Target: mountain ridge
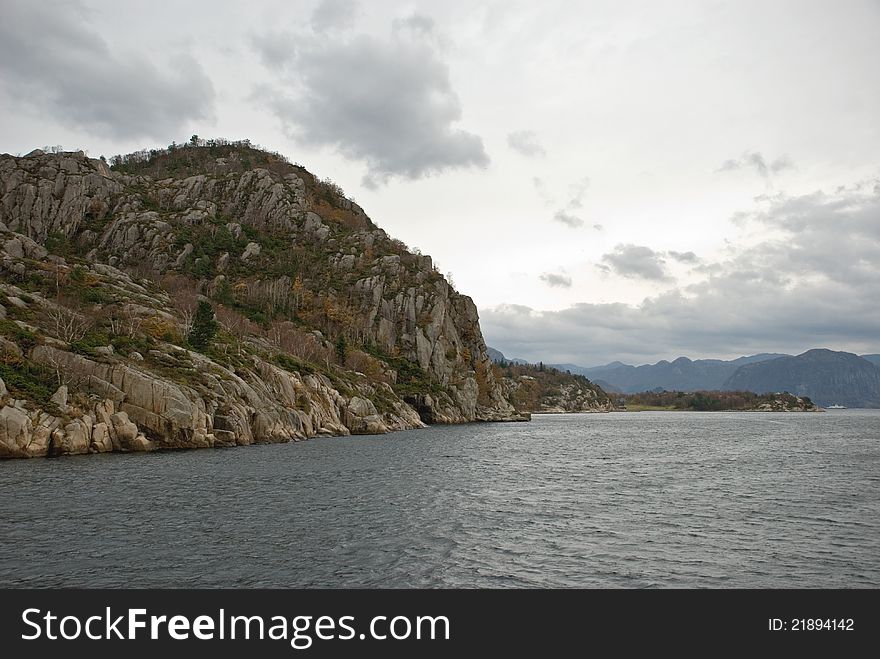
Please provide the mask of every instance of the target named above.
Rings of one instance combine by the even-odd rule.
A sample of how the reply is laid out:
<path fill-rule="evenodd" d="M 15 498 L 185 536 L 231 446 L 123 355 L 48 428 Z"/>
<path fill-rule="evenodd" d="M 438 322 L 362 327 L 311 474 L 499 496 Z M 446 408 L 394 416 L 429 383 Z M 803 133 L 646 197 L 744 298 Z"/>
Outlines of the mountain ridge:
<path fill-rule="evenodd" d="M 725 382 L 724 387 L 733 390 L 744 390 L 766 393 L 784 391 L 799 396 L 808 396 L 818 404 L 824 406 L 839 404 L 851 407 L 880 407 L 880 367 L 853 353 L 823 349 L 812 349 L 796 356 L 784 357 L 770 361 L 744 365 Z"/>
<path fill-rule="evenodd" d="M 759 361 L 774 359 L 783 355 L 773 353 L 764 353 L 756 355 L 745 356 L 732 360 L 706 359 L 692 360 L 684 356 L 679 357 L 671 361 L 661 360 L 653 364 L 634 366 L 615 361 L 603 366 L 591 367 L 581 367 L 569 364 L 554 365 L 586 376 L 592 380 L 601 380 L 626 393 L 634 393 L 659 389 L 688 391 L 711 390 L 718 390 L 730 375 L 743 364 Z"/>

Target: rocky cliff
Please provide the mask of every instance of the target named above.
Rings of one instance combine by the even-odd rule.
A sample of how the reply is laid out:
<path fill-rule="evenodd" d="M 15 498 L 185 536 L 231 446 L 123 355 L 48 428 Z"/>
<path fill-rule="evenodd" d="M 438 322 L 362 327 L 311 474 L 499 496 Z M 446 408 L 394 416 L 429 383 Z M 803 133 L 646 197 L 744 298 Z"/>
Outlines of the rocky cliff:
<path fill-rule="evenodd" d="M 295 440 L 321 434 L 378 433 L 439 423 L 520 419 L 486 350 L 473 300 L 456 292 L 434 268 L 431 258 L 411 251 L 377 227 L 337 186 L 276 155 L 243 143 L 195 142 L 191 145 L 113 158 L 109 164 L 78 153 L 33 153 L 24 157 L 0 156 L 0 326 L 2 336 L 0 456 L 15 457 L 123 450 L 212 447 Z M 198 300 L 210 302 L 220 329 L 209 345 L 196 350 L 188 340 Z"/>

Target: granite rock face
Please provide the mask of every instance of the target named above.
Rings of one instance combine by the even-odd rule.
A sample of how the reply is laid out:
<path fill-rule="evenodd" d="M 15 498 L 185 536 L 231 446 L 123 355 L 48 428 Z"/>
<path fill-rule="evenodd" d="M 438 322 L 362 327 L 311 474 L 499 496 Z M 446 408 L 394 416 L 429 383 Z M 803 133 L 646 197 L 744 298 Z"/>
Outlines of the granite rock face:
<path fill-rule="evenodd" d="M 322 435 L 371 434 L 441 423 L 521 419 L 486 351 L 474 301 L 454 290 L 425 255 L 414 253 L 376 227 L 357 204 L 303 169 L 248 147 L 221 150 L 194 147 L 145 156 L 142 163 L 115 166 L 75 153 L 0 156 L 0 347 L 15 383 L 0 390 L 0 457 L 225 446 L 287 441 Z M 203 354 L 185 344 L 195 298 L 209 301 L 221 323 L 217 343 Z M 38 380 L 39 387 L 23 384 L 25 375 Z"/>

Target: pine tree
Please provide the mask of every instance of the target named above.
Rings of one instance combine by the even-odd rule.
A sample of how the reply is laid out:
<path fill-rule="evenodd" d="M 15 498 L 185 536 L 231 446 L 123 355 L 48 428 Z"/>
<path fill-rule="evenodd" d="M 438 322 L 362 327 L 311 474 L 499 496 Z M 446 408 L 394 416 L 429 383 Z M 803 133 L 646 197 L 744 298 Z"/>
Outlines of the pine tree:
<path fill-rule="evenodd" d="M 348 346 L 344 335 L 340 334 L 336 342 L 335 349 L 339 361 L 343 366 L 345 363 L 346 355 Z"/>
<path fill-rule="evenodd" d="M 199 300 L 196 312 L 193 320 L 192 327 L 187 337 L 190 344 L 197 350 L 203 350 L 209 346 L 217 333 L 218 327 L 212 306 L 207 302 L 203 300 Z"/>

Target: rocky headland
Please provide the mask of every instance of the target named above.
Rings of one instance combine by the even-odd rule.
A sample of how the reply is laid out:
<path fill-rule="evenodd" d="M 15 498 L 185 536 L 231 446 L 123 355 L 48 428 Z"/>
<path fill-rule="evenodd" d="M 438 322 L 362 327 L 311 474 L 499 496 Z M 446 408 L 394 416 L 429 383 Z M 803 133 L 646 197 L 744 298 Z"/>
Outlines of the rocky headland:
<path fill-rule="evenodd" d="M 0 157 L 0 457 L 31 457 L 119 451 L 221 447 L 296 440 L 322 435 L 372 434 L 420 427 L 428 423 L 524 420 L 529 415 L 512 403 L 523 383 L 513 386 L 489 359 L 473 301 L 455 290 L 426 257 L 390 237 L 333 183 L 246 142 L 194 141 L 190 144 L 100 161 L 75 151 Z M 198 320 L 205 304 L 212 318 Z"/>

